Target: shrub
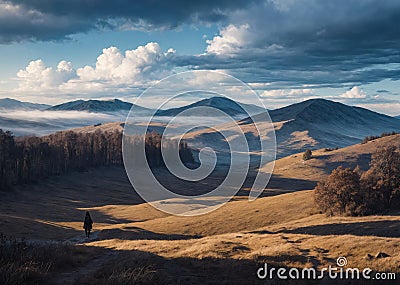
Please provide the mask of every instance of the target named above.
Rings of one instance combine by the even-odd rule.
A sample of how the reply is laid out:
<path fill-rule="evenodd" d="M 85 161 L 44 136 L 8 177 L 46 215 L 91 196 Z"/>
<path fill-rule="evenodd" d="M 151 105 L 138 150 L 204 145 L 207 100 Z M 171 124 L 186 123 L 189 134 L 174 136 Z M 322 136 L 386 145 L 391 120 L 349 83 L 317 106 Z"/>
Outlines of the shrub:
<path fill-rule="evenodd" d="M 303 156 L 303 160 L 305 161 L 308 160 L 312 158 L 312 151 L 309 149 L 308 149 L 304 152 Z"/>
<path fill-rule="evenodd" d="M 334 148 L 325 148 L 324 151 L 326 152 L 335 151 L 333 150 L 337 150 L 340 148 L 336 147 Z"/>
<path fill-rule="evenodd" d="M 0 284 L 42 284 L 44 281 L 49 271 L 51 271 L 70 266 L 75 263 L 75 259 L 76 251 L 74 247 L 69 245 L 47 243 L 37 244 L 29 243 L 23 240 L 12 239 L 0 233 Z"/>

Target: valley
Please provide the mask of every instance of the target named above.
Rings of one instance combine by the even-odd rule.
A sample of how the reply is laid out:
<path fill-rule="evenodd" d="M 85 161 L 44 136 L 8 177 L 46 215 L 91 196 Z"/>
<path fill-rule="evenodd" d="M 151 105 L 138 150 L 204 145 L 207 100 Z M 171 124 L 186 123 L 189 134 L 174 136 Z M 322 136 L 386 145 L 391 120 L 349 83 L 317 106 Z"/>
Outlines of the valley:
<path fill-rule="evenodd" d="M 372 153 L 383 147 L 391 145 L 400 147 L 400 134 L 393 134 L 361 142 L 365 136 L 400 130 L 400 120 L 367 110 L 325 100 L 310 100 L 279 109 L 270 111 L 274 129 L 262 118 L 263 114 L 256 115 L 262 129 L 255 130 L 251 118 L 239 118 L 237 123 L 246 137 L 252 156 L 258 157 L 257 131 L 269 137 L 275 133 L 277 140 L 277 159 L 261 166 L 259 170 L 268 174 L 273 169 L 271 179 L 259 198 L 250 202 L 248 196 L 258 169 L 251 167 L 245 182 L 231 201 L 214 211 L 199 216 L 175 216 L 159 211 L 144 201 L 135 191 L 128 178 L 123 166 L 99 166 L 52 176 L 33 183 L 16 185 L 3 193 L 0 208 L 0 233 L 34 248 L 42 247 L 43 254 L 54 245 L 65 254 L 66 264 L 42 274 L 42 284 L 107 284 L 135 278 L 143 284 L 264 284 L 256 275 L 257 269 L 265 263 L 270 266 L 290 268 L 312 267 L 319 270 L 335 264 L 338 257 L 345 256 L 351 267 L 370 268 L 375 272 L 399 272 L 400 212 L 392 210 L 383 214 L 360 217 L 330 217 L 320 212 L 314 200 L 314 187 L 339 166 L 368 170 Z M 181 195 L 193 195 L 208 192 L 220 184 L 226 173 L 223 165 L 219 165 L 208 179 L 197 182 L 189 182 L 177 179 L 163 168 L 154 168 L 154 175 L 159 182 Z M 236 139 L 233 132 L 234 124 L 227 123 L 216 126 L 217 130 L 233 134 L 224 141 L 212 128 L 201 128 L 187 132 L 183 137 L 194 152 L 211 145 L 219 154 L 224 152 L 224 143 Z M 127 125 L 119 120 L 72 128 L 75 133 L 88 134 L 122 132 Z M 90 211 L 94 223 L 91 238 L 85 239 L 82 227 L 85 211 Z M 157 201 L 181 209 L 183 213 L 195 211 L 197 206 L 189 207 L 183 199 Z M 150 123 L 148 132 L 162 133 L 167 125 L 160 121 Z M 312 157 L 305 161 L 302 154 L 307 147 L 312 149 Z M 103 109 L 98 113 L 82 112 L 102 116 Z M 55 112 L 79 112 L 63 109 Z M 272 284 L 278 284 L 280 280 L 273 279 Z M 229 108 L 234 113 L 240 109 Z M 210 197 L 216 201 L 222 197 Z M 74 103 L 71 108 L 80 108 Z M 90 103 L 90 108 L 99 107 Z M 206 202 L 198 199 L 199 205 Z M 210 282 L 210 274 L 215 282 Z M 202 101 L 207 105 L 211 101 Z"/>
<path fill-rule="evenodd" d="M 150 278 L 151 283 L 176 283 L 176 281 L 193 284 L 200 284 L 206 281 L 211 271 L 217 280 L 252 284 L 257 281 L 255 271 L 266 261 L 269 265 L 300 268 L 311 266 L 321 268 L 333 264 L 338 256 L 346 256 L 351 267 L 369 267 L 374 271 L 398 272 L 400 257 L 398 250 L 400 239 L 400 212 L 392 212 L 378 216 L 354 217 L 330 217 L 320 214 L 314 202 L 312 190 L 316 183 L 337 165 L 365 167 L 369 160 L 368 156 L 380 146 L 400 143 L 400 135 L 394 135 L 332 151 L 314 150 L 313 158 L 305 162 L 296 154 L 277 160 L 273 176 L 262 197 L 252 202 L 248 201 L 245 186 L 234 199 L 216 211 L 204 215 L 192 217 L 181 217 L 165 214 L 144 203 L 131 186 L 122 167 L 104 167 L 49 178 L 37 184 L 19 186 L 3 196 L 0 208 L 0 232 L 35 243 L 48 241 L 77 246 L 81 256 L 86 260 L 86 265 L 72 265 L 53 277 L 51 272 L 47 277 L 57 284 L 81 282 L 102 282 L 102 271 L 112 268 L 114 262 L 149 271 L 142 278 Z M 82 220 L 86 210 L 90 212 L 95 223 L 92 237 L 87 240 L 83 237 Z M 385 252 L 389 257 L 366 259 L 367 255 L 375 256 L 378 252 Z M 180 189 L 187 194 L 197 189 Z M 186 186 L 175 184 L 178 189 Z"/>

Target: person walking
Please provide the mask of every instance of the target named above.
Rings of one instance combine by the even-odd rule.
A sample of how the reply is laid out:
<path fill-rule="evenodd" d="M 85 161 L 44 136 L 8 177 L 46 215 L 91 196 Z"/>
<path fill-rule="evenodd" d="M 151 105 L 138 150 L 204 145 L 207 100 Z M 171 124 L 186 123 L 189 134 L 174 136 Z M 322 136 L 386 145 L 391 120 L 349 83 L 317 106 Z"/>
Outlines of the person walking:
<path fill-rule="evenodd" d="M 87 238 L 89 238 L 91 229 L 92 229 L 93 222 L 90 215 L 88 211 L 86 211 L 86 214 L 84 222 L 83 227 L 85 230 L 85 234 Z"/>

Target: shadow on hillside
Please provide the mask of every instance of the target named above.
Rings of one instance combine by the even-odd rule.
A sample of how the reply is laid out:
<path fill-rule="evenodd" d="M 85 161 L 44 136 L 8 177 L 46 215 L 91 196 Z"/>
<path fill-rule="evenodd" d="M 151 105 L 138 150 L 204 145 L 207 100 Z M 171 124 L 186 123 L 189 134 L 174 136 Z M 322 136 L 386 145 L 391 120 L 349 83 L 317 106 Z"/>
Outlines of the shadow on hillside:
<path fill-rule="evenodd" d="M 283 177 L 278 175 L 273 174 L 264 191 L 259 197 L 265 197 L 278 195 L 291 192 L 305 190 L 309 190 L 314 189 L 317 183 L 316 181 L 301 179 Z M 251 175 L 245 182 L 241 190 L 237 194 L 236 196 L 249 196 L 249 190 L 253 185 L 255 177 Z"/>
<path fill-rule="evenodd" d="M 365 153 L 367 154 L 360 154 L 355 157 L 345 157 L 340 161 L 332 162 L 328 160 L 332 157 L 328 154 L 326 155 L 322 155 L 315 157 L 315 159 L 322 160 L 327 162 L 323 170 L 328 174 L 338 167 L 341 166 L 345 168 L 349 168 L 354 169 L 357 165 L 364 171 L 368 170 L 369 169 L 369 165 L 371 158 L 371 154 Z"/>
<path fill-rule="evenodd" d="M 309 190 L 314 189 L 317 183 L 316 181 L 302 179 L 290 178 L 282 177 L 278 175 L 272 175 L 272 176 L 267 186 L 267 189 L 275 189 L 291 191 L 305 190 Z"/>
<path fill-rule="evenodd" d="M 135 277 L 135 284 L 240 284 L 282 284 L 282 280 L 279 281 L 275 273 L 273 280 L 262 280 L 258 279 L 256 271 L 265 264 L 258 261 L 250 259 L 242 259 L 206 257 L 202 258 L 182 257 L 163 257 L 153 253 L 137 250 L 119 250 L 92 248 L 97 256 L 106 256 L 94 271 L 93 269 L 87 274 L 80 274 L 75 280 L 75 284 L 133 284 L 129 278 Z M 307 280 L 285 280 L 284 284 L 318 284 Z M 275 262 L 269 262 L 267 266 L 282 267 L 290 269 Z M 129 274 L 136 271 L 135 275 Z M 57 281 L 54 277 L 52 280 Z"/>
<path fill-rule="evenodd" d="M 101 230 L 98 236 L 100 240 L 114 239 L 127 240 L 180 240 L 197 239 L 201 236 L 193 235 L 173 234 L 169 234 L 157 233 L 150 231 L 137 227 L 126 227 L 122 229 L 105 229 Z"/>
<path fill-rule="evenodd" d="M 291 230 L 284 230 L 279 232 L 287 233 L 300 234 L 318 235 L 322 236 L 327 235 L 346 235 L 367 236 L 390 237 L 400 237 L 400 221 L 383 220 L 385 221 L 362 222 L 348 223 L 336 223 L 303 227 Z"/>
<path fill-rule="evenodd" d="M 78 231 L 72 227 L 58 224 L 52 221 L 38 220 L 21 216 L 13 216 L 4 214 L 0 214 L 0 219 L 2 220 L 0 223 L 0 231 L 10 236 L 20 238 L 29 236 L 29 238 L 39 239 L 58 240 L 63 240 L 80 234 L 81 232 L 83 236 L 83 231 Z"/>

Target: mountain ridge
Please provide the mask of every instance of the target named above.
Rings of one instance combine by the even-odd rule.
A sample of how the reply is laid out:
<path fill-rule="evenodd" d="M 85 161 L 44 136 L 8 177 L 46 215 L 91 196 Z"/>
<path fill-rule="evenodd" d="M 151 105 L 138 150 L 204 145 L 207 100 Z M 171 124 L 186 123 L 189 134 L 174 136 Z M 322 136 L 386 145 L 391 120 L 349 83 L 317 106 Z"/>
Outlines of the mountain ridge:
<path fill-rule="evenodd" d="M 384 132 L 400 131 L 400 120 L 396 118 L 375 112 L 364 108 L 349 106 L 341 103 L 323 99 L 312 99 L 274 110 L 268 111 L 274 125 L 278 151 L 278 157 L 283 157 L 309 148 L 313 149 L 343 147 L 361 142 L 364 137 L 372 135 L 379 135 Z M 185 137 L 199 148 L 206 146 L 211 141 L 216 145 L 222 145 L 222 137 L 216 132 L 206 130 L 188 133 Z M 260 122 L 267 121 L 270 119 L 264 114 L 260 114 L 243 119 L 239 121 L 240 127 L 248 133 L 258 133 L 254 128 L 253 121 Z M 258 141 L 257 137 L 249 136 L 248 139 L 251 149 L 256 150 L 258 145 Z M 226 124 L 214 127 L 221 131 L 225 131 L 233 129 L 233 124 Z M 271 131 L 266 128 L 259 131 L 267 133 Z M 234 139 L 234 137 L 227 139 L 230 140 Z"/>
<path fill-rule="evenodd" d="M 80 99 L 80 100 L 71 101 L 56 105 L 49 108 L 46 110 L 53 111 L 78 111 L 101 112 L 107 112 L 124 111 L 128 111 L 134 106 L 141 110 L 149 110 L 149 109 L 135 105 L 134 104 L 117 99 L 107 100 L 93 100 L 95 99 L 88 100 L 84 100 Z"/>
<path fill-rule="evenodd" d="M 44 110 L 50 107 L 50 105 L 44 104 L 35 103 L 20 101 L 15 99 L 9 98 L 0 98 L 0 109 L 9 110 Z"/>
<path fill-rule="evenodd" d="M 249 115 L 247 112 L 254 114 L 263 112 L 265 109 L 261 107 L 252 104 L 248 104 L 237 102 L 225 97 L 215 96 L 217 97 L 206 98 L 191 104 L 180 107 L 163 110 L 158 110 L 155 115 L 158 116 L 175 116 L 182 112 L 191 108 L 200 107 L 212 107 L 220 110 L 230 116 L 245 115 Z M 189 116 L 206 116 L 200 111 L 192 111 Z"/>

